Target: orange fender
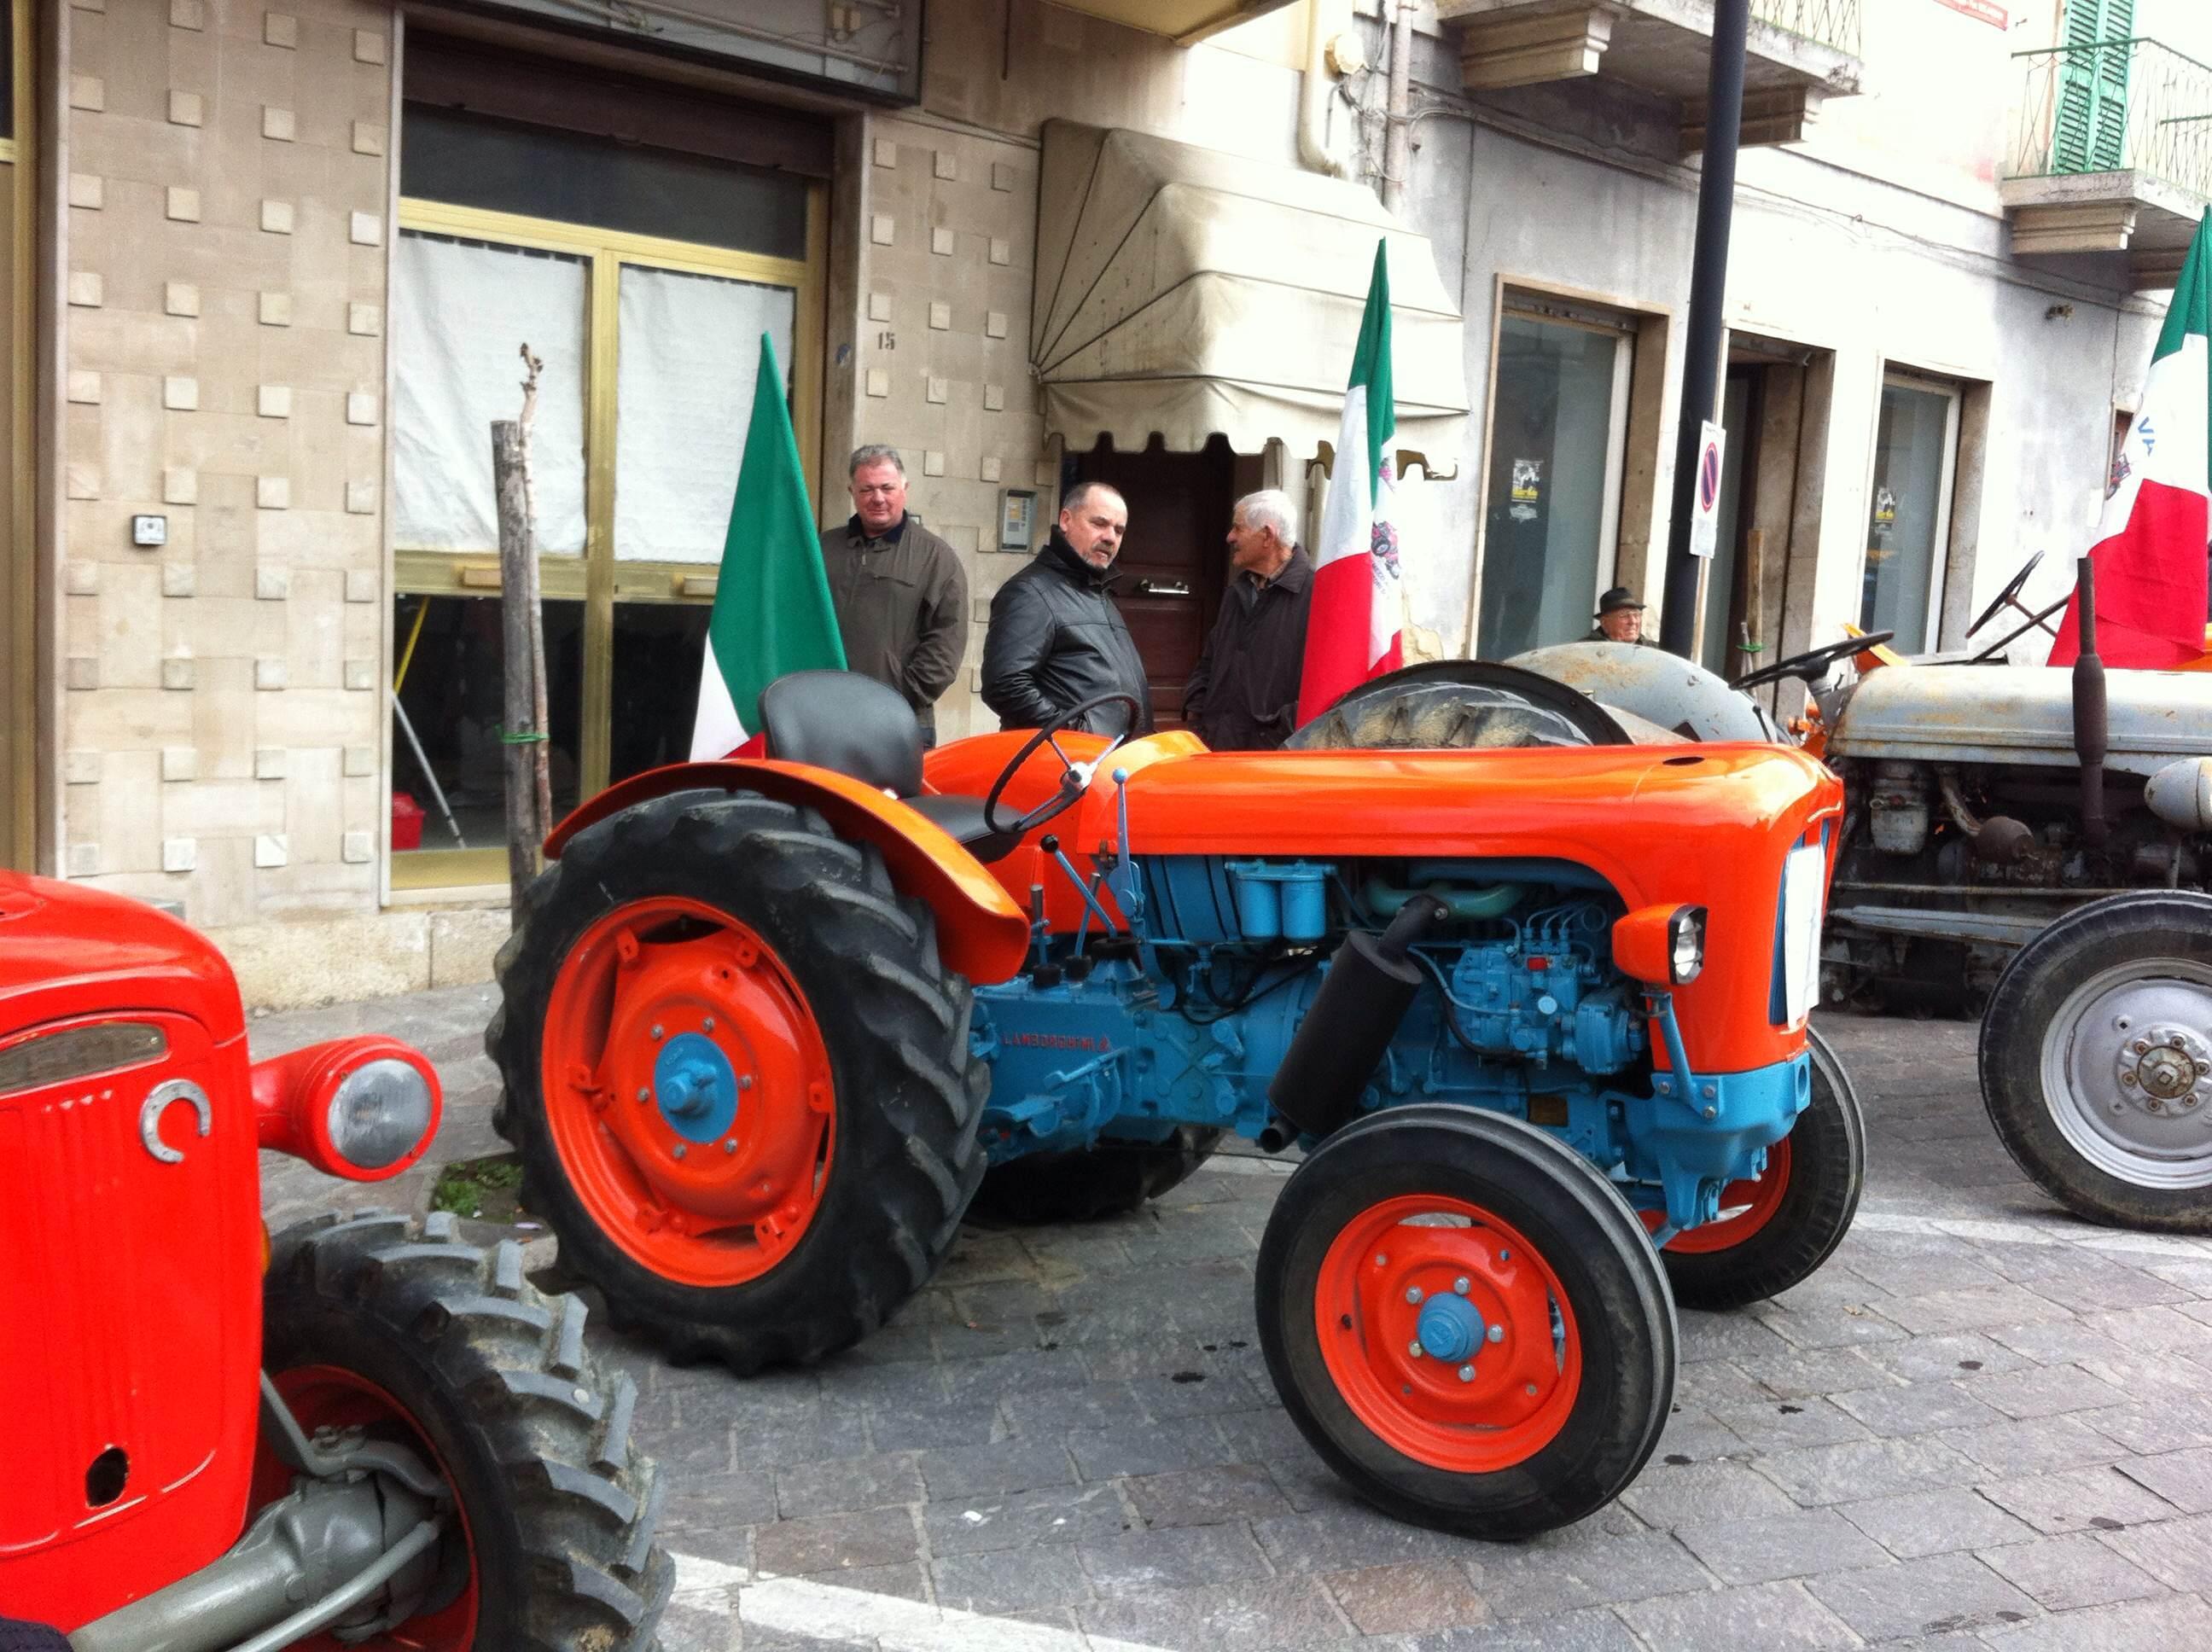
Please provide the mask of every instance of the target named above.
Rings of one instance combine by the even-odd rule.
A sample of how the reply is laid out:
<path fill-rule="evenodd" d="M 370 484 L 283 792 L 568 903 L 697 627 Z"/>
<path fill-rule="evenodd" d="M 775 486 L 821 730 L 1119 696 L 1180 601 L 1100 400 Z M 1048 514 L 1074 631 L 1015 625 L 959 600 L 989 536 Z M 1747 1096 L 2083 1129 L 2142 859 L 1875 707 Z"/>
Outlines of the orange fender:
<path fill-rule="evenodd" d="M 931 821 L 884 792 L 850 777 L 810 765 L 763 759 L 690 762 L 654 768 L 617 783 L 578 807 L 556 826 L 544 845 L 548 859 L 558 859 L 569 839 L 597 823 L 639 803 L 684 790 L 746 791 L 820 812 L 841 837 L 869 844 L 882 853 L 896 888 L 927 903 L 937 918 L 939 952 L 948 966 L 977 984 L 993 984 L 1010 979 L 1021 967 L 1029 943 L 1028 920 L 1000 884 L 968 851 Z"/>

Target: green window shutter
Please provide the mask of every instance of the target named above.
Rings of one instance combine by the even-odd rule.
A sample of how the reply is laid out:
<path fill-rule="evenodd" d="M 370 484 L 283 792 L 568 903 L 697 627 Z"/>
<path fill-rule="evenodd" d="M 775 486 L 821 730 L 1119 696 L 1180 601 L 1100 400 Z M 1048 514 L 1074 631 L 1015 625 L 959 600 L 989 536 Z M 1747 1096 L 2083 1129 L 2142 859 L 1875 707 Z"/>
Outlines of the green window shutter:
<path fill-rule="evenodd" d="M 2125 161 L 2128 82 L 2134 0 L 2066 0 L 2059 69 L 2059 85 L 2052 143 L 2052 170 L 2060 173 L 2115 170 Z"/>

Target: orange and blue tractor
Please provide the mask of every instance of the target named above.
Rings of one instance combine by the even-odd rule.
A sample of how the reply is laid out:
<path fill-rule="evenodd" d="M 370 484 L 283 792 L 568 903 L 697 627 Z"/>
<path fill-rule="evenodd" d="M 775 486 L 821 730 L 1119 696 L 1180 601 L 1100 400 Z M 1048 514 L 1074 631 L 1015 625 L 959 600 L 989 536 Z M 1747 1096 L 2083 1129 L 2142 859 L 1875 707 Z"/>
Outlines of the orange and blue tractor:
<path fill-rule="evenodd" d="M 1843 792 L 1818 761 L 1776 743 L 1601 746 L 1568 726 L 1598 716 L 1584 697 L 1522 672 L 1499 675 L 1498 715 L 1567 729 L 1549 748 L 1213 753 L 1179 730 L 1124 741 L 1066 732 L 1096 701 L 1041 730 L 973 736 L 927 753 L 902 696 L 856 675 L 813 671 L 772 683 L 757 706 L 768 756 L 655 770 L 616 787 L 562 823 L 499 964 L 503 1003 L 486 1036 L 506 1085 L 498 1124 L 521 1152 L 526 1201 L 557 1230 L 563 1269 L 680 1359 L 721 1360 L 738 1372 L 817 1358 L 863 1339 L 933 1278 L 970 1210 L 1004 1220 L 1067 1220 L 1133 1210 L 1188 1175 L 1228 1137 L 1299 1158 L 1271 1213 L 1256 1262 L 1255 1321 L 1269 1375 L 1310 1445 L 1364 1497 L 1404 1520 L 1494 1537 L 1522 1537 L 1590 1515 L 1638 1475 L 1668 1417 L 1679 1348 L 1675 1306 L 1737 1307 L 1794 1287 L 1830 1256 L 1853 1218 L 1864 1169 L 1860 1112 L 1845 1075 L 1808 1024 Z"/>
<path fill-rule="evenodd" d="M 387 1181 L 419 1163 L 436 1131 L 442 1102 L 434 1070 L 419 1052 L 388 1037 L 343 1038 L 251 1063 L 241 1001 L 229 967 L 206 938 L 149 905 L 64 884 L 0 872 L 0 1647 L 9 1652 L 512 1652 L 652 1648 L 673 1566 L 653 1540 L 662 1485 L 654 1465 L 629 1447 L 635 1383 L 604 1374 L 583 1344 L 585 1304 L 536 1291 L 512 1241 L 487 1250 L 464 1242 L 449 1214 L 416 1223 L 377 1212 L 318 1217 L 270 1236 L 261 1218 L 259 1153 L 274 1151 L 356 1183 Z"/>

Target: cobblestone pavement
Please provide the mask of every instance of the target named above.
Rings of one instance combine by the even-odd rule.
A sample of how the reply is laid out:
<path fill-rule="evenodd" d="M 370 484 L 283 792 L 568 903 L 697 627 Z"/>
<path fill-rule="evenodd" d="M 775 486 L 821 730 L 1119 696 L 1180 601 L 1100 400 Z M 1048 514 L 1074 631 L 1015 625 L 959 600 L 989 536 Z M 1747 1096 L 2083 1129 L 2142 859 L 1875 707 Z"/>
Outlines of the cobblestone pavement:
<path fill-rule="evenodd" d="M 1869 1181 L 1854 1232 L 1821 1273 L 1785 1298 L 1731 1316 L 1684 1312 L 1678 1404 L 1657 1455 L 1616 1506 L 1573 1529 L 1509 1548 L 1397 1526 L 1348 1498 L 1277 1406 L 1255 1341 L 1252 1260 L 1283 1169 L 1256 1159 L 1224 1159 L 1139 1216 L 1088 1226 L 967 1234 L 937 1284 L 872 1342 L 817 1369 L 738 1382 L 712 1370 L 669 1368 L 643 1345 L 602 1333 L 599 1349 L 640 1380 L 641 1442 L 677 1475 L 664 1534 L 682 1560 L 666 1652 L 785 1652 L 834 1647 L 995 1652 L 1185 1652 L 1331 1646 L 1405 1652 L 1881 1647 L 1962 1652 L 2212 1647 L 2212 1245 L 2098 1229 L 2063 1218 L 2014 1171 L 1980 1111 L 1968 1026 L 1840 1017 L 1826 1020 L 1869 1113 Z M 493 1074 L 477 1046 L 491 995 L 476 988 L 257 1021 L 257 1054 L 349 1030 L 388 1030 L 416 1039 L 439 1063 L 450 1089 L 441 1159 L 492 1151 Z M 271 1220 L 368 1198 L 269 1157 Z M 427 1170 L 380 1199 L 421 1205 Z"/>

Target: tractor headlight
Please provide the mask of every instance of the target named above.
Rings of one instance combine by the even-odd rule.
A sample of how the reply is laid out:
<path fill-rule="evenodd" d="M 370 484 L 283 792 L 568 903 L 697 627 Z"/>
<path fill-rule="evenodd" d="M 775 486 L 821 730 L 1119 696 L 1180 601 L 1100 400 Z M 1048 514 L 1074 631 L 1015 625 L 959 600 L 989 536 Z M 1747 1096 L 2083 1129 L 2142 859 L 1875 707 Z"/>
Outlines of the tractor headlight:
<path fill-rule="evenodd" d="M 1668 923 L 1669 979 L 1674 985 L 1686 984 L 1695 980 L 1703 969 L 1707 914 L 1705 908 L 1692 906 L 1677 908 Z"/>
<path fill-rule="evenodd" d="M 438 1127 L 441 1099 L 435 1071 L 421 1054 L 398 1040 L 373 1035 L 314 1045 L 255 1063 L 250 1074 L 259 1144 L 265 1149 L 294 1154 L 330 1175 L 366 1182 L 387 1179 L 408 1169 L 427 1149 Z"/>
<path fill-rule="evenodd" d="M 334 1151 L 347 1163 L 362 1170 L 381 1170 L 409 1154 L 424 1138 L 432 1122 L 434 1102 L 429 1085 L 421 1072 L 409 1062 L 389 1057 L 369 1061 L 345 1074 L 331 1093 L 325 1115 L 328 1138 Z"/>
<path fill-rule="evenodd" d="M 1698 978 L 1705 964 L 1708 912 L 1704 906 L 1662 903 L 1633 910 L 1615 922 L 1612 933 L 1614 963 L 1626 975 L 1656 989 L 1686 985 Z"/>

